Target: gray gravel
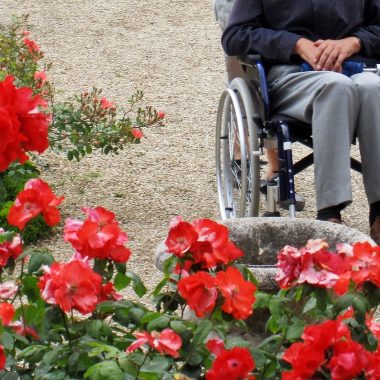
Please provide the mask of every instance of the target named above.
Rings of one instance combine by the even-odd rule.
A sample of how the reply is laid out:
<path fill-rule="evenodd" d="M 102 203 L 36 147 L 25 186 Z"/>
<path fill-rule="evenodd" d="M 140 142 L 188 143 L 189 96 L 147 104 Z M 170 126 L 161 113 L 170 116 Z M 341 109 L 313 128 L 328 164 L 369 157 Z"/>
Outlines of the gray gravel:
<path fill-rule="evenodd" d="M 128 232 L 133 253 L 130 267 L 141 275 L 149 287 L 156 283 L 157 277 L 152 257 L 155 246 L 165 237 L 168 223 L 173 216 L 179 214 L 190 220 L 201 217 L 218 218 L 214 168 L 214 124 L 218 99 L 225 82 L 223 57 L 219 42 L 220 30 L 213 17 L 211 0 L 186 1 L 182 0 L 41 0 L 2 0 L 0 4 L 0 22 L 6 23 L 12 14 L 29 13 L 32 35 L 42 47 L 48 59 L 54 63 L 50 77 L 63 92 L 61 97 L 65 98 L 76 92 L 90 89 L 93 85 L 103 88 L 105 96 L 121 105 L 136 88 L 144 91 L 147 102 L 166 113 L 166 128 L 147 130 L 146 137 L 140 145 L 131 147 L 117 157 L 94 155 L 79 163 L 70 163 L 63 158 L 51 153 L 45 154 L 40 161 L 44 168 L 43 177 L 54 185 L 57 193 L 65 195 L 64 216 L 81 217 L 80 207 L 101 205 L 115 212 L 123 228 Z M 359 176 L 354 175 L 355 203 L 345 211 L 344 217 L 349 225 L 367 233 L 367 206 Z M 298 191 L 307 198 L 307 207 L 301 216 L 314 218 L 313 175 L 310 168 L 297 182 Z M 59 236 L 44 244 L 63 257 L 71 255 L 70 247 Z"/>

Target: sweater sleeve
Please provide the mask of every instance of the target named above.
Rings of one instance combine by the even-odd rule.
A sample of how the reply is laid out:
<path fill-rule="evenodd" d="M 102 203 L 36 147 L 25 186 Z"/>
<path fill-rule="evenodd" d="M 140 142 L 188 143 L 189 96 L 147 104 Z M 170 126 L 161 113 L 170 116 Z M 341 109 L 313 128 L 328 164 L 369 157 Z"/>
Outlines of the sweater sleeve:
<path fill-rule="evenodd" d="M 362 42 L 363 50 L 363 54 L 367 57 L 371 58 L 380 55 L 380 0 L 368 0 L 368 4 L 365 13 L 365 24 L 357 30 L 354 34 L 360 38 Z"/>
<path fill-rule="evenodd" d="M 266 27 L 265 18 L 261 0 L 236 0 L 231 12 L 227 27 L 222 36 L 222 44 L 225 51 L 228 55 L 240 55 L 252 53 L 257 53 L 268 59 L 272 59 L 286 63 L 290 62 L 294 47 L 300 36 L 294 33 L 282 30 L 276 30 Z"/>

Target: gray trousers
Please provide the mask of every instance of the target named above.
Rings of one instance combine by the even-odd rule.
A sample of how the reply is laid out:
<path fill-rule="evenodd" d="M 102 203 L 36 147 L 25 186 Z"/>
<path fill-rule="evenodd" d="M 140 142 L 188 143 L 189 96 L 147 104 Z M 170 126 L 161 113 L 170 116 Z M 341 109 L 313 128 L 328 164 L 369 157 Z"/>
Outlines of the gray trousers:
<path fill-rule="evenodd" d="M 372 73 L 362 73 L 347 77 L 341 74 L 332 72 L 307 72 L 301 73 L 298 65 L 279 65 L 272 68 L 268 75 L 268 84 L 273 112 L 283 114 L 312 124 L 315 180 L 315 187 L 318 210 L 343 203 L 349 204 L 352 200 L 350 165 L 350 152 L 354 131 L 358 137 L 363 170 L 363 179 L 369 205 L 380 200 L 380 77 Z"/>

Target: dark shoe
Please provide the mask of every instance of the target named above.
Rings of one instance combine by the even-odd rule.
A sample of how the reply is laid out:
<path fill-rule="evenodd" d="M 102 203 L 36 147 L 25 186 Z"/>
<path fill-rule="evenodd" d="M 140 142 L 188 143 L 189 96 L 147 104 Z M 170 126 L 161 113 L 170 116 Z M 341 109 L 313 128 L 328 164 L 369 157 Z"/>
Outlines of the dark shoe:
<path fill-rule="evenodd" d="M 378 245 L 380 245 L 380 217 L 376 217 L 375 221 L 372 225 L 370 229 L 370 236 L 374 242 Z"/>
<path fill-rule="evenodd" d="M 342 225 L 347 223 L 344 223 L 342 219 L 335 218 L 332 218 L 325 220 L 331 223 L 340 224 Z"/>

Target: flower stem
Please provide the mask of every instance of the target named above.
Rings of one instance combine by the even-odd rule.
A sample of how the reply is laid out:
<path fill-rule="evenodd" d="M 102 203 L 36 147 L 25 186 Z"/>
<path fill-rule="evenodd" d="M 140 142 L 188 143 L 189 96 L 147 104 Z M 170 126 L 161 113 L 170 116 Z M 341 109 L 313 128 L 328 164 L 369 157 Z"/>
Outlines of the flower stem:
<path fill-rule="evenodd" d="M 72 348 L 72 340 L 70 332 L 68 326 L 67 321 L 66 317 L 67 318 L 66 314 L 60 307 L 61 315 L 62 313 L 63 322 L 66 332 L 68 341 L 69 343 L 69 347 L 71 352 L 73 351 Z"/>
<path fill-rule="evenodd" d="M 145 356 L 143 361 L 140 366 L 139 366 L 137 371 L 136 380 L 138 380 L 141 369 L 145 363 L 147 359 L 150 352 L 150 349 L 149 349 Z"/>

